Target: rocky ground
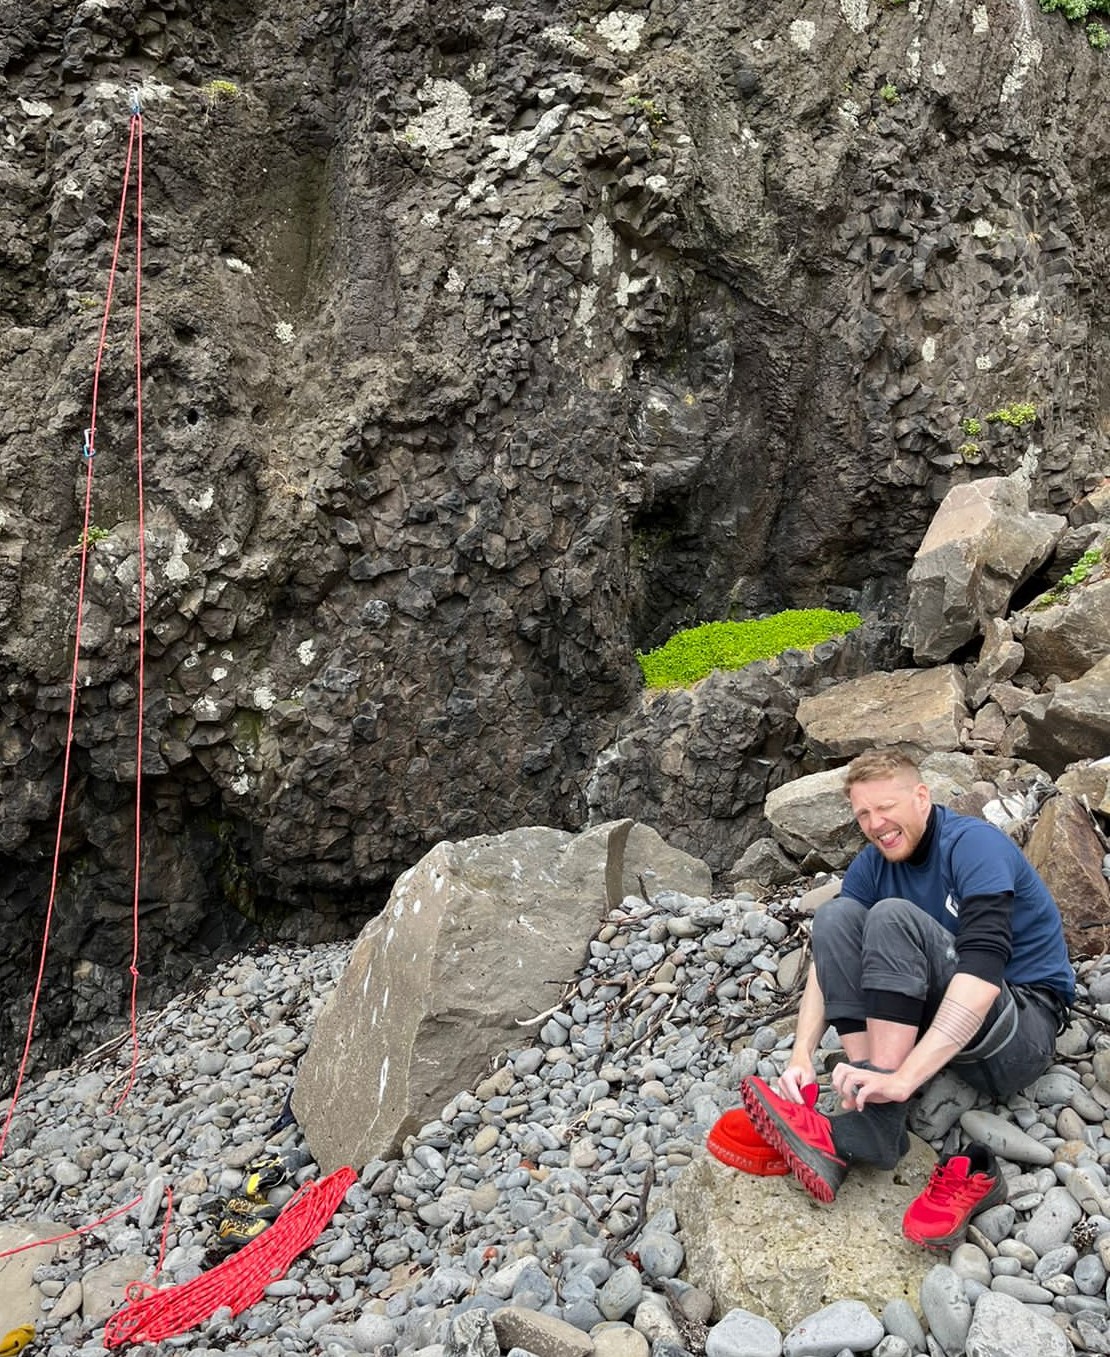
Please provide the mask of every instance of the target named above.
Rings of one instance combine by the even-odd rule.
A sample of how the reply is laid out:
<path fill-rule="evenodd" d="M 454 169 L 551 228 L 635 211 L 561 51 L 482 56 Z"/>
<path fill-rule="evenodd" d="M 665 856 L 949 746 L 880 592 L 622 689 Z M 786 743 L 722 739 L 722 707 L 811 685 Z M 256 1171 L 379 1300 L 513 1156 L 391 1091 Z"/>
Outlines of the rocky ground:
<path fill-rule="evenodd" d="M 1060 1064 L 1006 1108 L 967 1111 L 964 1126 L 1000 1149 L 1010 1200 L 979 1217 L 967 1242 L 927 1274 L 918 1315 L 903 1301 L 833 1304 L 787 1334 L 745 1311 L 715 1316 L 698 1278 L 683 1276 L 683 1242 L 666 1189 L 704 1149 L 706 1132 L 750 1071 L 773 1077 L 783 1062 L 807 926 L 802 896 L 792 891 L 764 907 L 745 899 L 627 898 L 594 939 L 579 979 L 548 1014 L 522 1017 L 521 1041 L 477 1088 L 461 1091 L 406 1143 L 400 1160 L 367 1164 L 319 1240 L 239 1316 L 224 1308 L 170 1344 L 196 1351 L 246 1351 L 267 1357 L 294 1351 L 475 1352 L 520 1349 L 546 1354 L 674 1357 L 682 1351 L 725 1357 L 810 1353 L 955 1354 L 991 1337 L 997 1354 L 1108 1352 L 1107 1266 L 1110 1262 L 1110 1045 L 1102 1034 L 1110 993 L 1110 971 L 1102 959 L 1080 966 L 1080 1015 L 1060 1041 Z M 22 1283 L 9 1264 L 0 1275 L 0 1314 L 38 1322 L 38 1348 L 54 1357 L 104 1351 L 104 1321 L 132 1277 L 169 1287 L 196 1277 L 219 1262 L 212 1204 L 242 1188 L 245 1168 L 266 1148 L 300 1143 L 295 1124 L 275 1129 L 317 1011 L 346 964 L 347 944 L 245 953 L 141 1023 L 140 1078 L 118 1114 L 111 1109 L 127 1082 L 131 1049 L 125 1040 L 28 1082 L 20 1094 L 0 1168 L 0 1249 L 25 1241 L 28 1222 L 44 1222 L 47 1236 L 88 1225 L 131 1201 L 133 1208 L 71 1240 L 33 1252 Z M 164 1187 L 174 1189 L 162 1273 L 152 1278 L 164 1234 Z M 932 1137 L 936 1149 L 950 1149 L 962 1133 L 957 1126 Z M 270 1194 L 281 1205 L 294 1189 L 289 1183 Z"/>

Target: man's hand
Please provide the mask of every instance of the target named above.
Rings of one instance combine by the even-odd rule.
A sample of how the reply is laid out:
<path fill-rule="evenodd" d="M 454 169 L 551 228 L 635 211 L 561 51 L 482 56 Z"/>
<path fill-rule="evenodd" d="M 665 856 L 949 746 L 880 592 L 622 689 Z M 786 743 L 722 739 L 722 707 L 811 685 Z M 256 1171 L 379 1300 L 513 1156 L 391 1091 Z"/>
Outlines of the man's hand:
<path fill-rule="evenodd" d="M 778 1078 L 778 1091 L 784 1098 L 797 1103 L 803 1103 L 801 1091 L 802 1086 L 815 1082 L 816 1076 L 814 1067 L 811 1061 L 795 1057 Z"/>
<path fill-rule="evenodd" d="M 867 1103 L 904 1102 L 909 1098 L 914 1090 L 897 1071 L 877 1071 L 844 1062 L 837 1065 L 833 1071 L 832 1078 L 833 1087 L 841 1097 L 842 1106 L 848 1110 L 862 1110 Z"/>

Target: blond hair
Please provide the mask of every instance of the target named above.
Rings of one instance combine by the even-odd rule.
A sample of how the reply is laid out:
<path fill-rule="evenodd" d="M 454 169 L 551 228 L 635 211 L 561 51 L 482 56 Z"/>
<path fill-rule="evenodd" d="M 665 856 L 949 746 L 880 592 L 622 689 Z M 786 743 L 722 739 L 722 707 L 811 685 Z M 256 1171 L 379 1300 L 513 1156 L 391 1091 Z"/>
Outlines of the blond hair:
<path fill-rule="evenodd" d="M 898 748 L 879 748 L 866 751 L 855 757 L 845 768 L 844 790 L 847 795 L 855 784 L 906 775 L 915 782 L 921 782 L 920 772 L 913 757 Z"/>

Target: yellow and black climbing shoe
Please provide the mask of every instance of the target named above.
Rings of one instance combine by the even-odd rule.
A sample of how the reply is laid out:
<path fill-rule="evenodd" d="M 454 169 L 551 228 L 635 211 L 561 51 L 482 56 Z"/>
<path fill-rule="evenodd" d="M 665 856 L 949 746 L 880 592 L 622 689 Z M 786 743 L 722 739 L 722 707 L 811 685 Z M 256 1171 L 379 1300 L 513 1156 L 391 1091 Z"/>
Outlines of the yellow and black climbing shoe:
<path fill-rule="evenodd" d="M 0 1357 L 13 1357 L 24 1349 L 36 1336 L 36 1329 L 34 1323 L 27 1323 L 10 1330 L 0 1341 Z"/>
<path fill-rule="evenodd" d="M 249 1215 L 229 1212 L 225 1212 L 217 1227 L 217 1241 L 224 1249 L 235 1249 L 255 1239 L 272 1224 L 272 1218 L 267 1218 L 262 1215 Z"/>
<path fill-rule="evenodd" d="M 240 1216 L 257 1217 L 272 1223 L 280 1213 L 281 1208 L 262 1199 L 245 1196 L 235 1196 L 222 1203 L 221 1216 Z"/>
<path fill-rule="evenodd" d="M 247 1197 L 260 1198 L 268 1191 L 292 1179 L 298 1171 L 314 1162 L 310 1152 L 297 1147 L 264 1155 L 246 1168 L 243 1190 Z"/>

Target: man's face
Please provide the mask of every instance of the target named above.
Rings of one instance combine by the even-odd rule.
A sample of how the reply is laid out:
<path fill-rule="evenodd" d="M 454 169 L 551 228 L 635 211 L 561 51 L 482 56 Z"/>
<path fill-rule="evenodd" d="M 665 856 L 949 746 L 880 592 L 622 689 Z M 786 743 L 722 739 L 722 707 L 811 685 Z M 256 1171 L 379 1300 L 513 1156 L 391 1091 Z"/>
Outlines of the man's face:
<path fill-rule="evenodd" d="M 855 784 L 849 789 L 849 799 L 857 822 L 864 835 L 889 862 L 904 861 L 912 855 L 924 834 L 931 804 L 930 795 L 925 784 L 914 780 L 910 774 L 899 775 Z"/>

